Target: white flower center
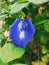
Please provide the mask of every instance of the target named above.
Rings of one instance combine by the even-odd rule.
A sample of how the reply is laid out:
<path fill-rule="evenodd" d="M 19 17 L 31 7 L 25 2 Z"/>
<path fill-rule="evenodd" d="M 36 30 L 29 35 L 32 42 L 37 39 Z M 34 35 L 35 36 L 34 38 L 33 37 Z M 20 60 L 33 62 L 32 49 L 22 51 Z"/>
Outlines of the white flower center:
<path fill-rule="evenodd" d="M 22 20 L 18 25 L 19 30 L 21 27 L 22 29 Z"/>
<path fill-rule="evenodd" d="M 21 40 L 22 39 L 23 39 L 25 35 L 24 29 L 23 31 L 21 30 L 23 21 L 22 21 L 18 24 L 18 28 L 20 32 L 20 36 L 19 34 Z"/>
<path fill-rule="evenodd" d="M 23 39 L 25 35 L 24 36 L 24 31 L 21 31 L 20 34 L 20 38 Z"/>

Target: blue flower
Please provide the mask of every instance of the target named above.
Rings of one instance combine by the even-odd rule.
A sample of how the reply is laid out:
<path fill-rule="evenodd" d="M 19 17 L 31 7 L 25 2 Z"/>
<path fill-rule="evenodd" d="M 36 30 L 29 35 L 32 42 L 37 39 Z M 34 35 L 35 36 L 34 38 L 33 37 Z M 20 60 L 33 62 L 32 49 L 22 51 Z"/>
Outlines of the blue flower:
<path fill-rule="evenodd" d="M 20 18 L 16 19 L 18 20 L 14 20 L 16 21 L 11 25 L 10 30 L 10 37 L 13 43 L 14 44 L 19 47 L 25 48 L 26 46 L 30 41 L 33 37 L 35 33 L 36 30 L 35 30 L 34 26 L 31 21 L 31 20 L 28 19 L 28 18 L 24 20 Z"/>

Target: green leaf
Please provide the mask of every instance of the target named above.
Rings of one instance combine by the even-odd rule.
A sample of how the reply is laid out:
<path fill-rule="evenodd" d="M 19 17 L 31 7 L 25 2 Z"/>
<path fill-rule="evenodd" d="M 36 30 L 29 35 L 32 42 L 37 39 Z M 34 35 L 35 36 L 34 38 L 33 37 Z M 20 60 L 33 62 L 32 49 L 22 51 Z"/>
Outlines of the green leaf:
<path fill-rule="evenodd" d="M 5 13 L 4 15 L 0 15 L 0 21 L 5 19 L 7 16 Z"/>
<path fill-rule="evenodd" d="M 19 0 L 20 3 L 22 3 L 26 2 L 26 0 Z"/>
<path fill-rule="evenodd" d="M 40 38 L 42 43 L 47 43 L 48 39 L 48 36 L 47 36 L 43 34 L 43 36 L 42 34 Z"/>
<path fill-rule="evenodd" d="M 46 65 L 47 65 L 48 61 L 48 59 L 46 55 L 45 54 L 42 58 L 42 62 L 46 63 Z"/>
<path fill-rule="evenodd" d="M 35 37 L 36 38 L 40 38 L 41 36 L 41 32 L 37 31 Z"/>
<path fill-rule="evenodd" d="M 17 2 L 13 4 L 11 8 L 10 14 L 15 13 L 16 13 L 29 4 L 28 2 L 24 3 L 19 3 Z"/>
<path fill-rule="evenodd" d="M 27 64 L 22 64 L 19 63 L 15 64 L 12 65 L 25 65 Z"/>
<path fill-rule="evenodd" d="M 16 46 L 11 43 L 8 43 L 4 45 L 0 51 L 0 59 L 5 63 L 7 63 L 15 59 L 18 59 L 19 58 L 24 54 L 25 50 L 21 48 L 16 47 Z"/>
<path fill-rule="evenodd" d="M 42 62 L 40 62 L 40 65 L 46 65 L 46 63 Z"/>
<path fill-rule="evenodd" d="M 46 16 L 42 15 L 39 15 L 35 16 L 36 17 L 32 20 L 34 21 L 34 25 L 39 25 L 45 23 L 48 18 Z"/>
<path fill-rule="evenodd" d="M 2 10 L 1 9 L 2 12 L 7 13 L 9 12 L 5 7 L 7 7 L 6 3 L 4 7 Z"/>
<path fill-rule="evenodd" d="M 4 64 L 0 59 L 0 65 L 7 65 L 9 64 Z"/>
<path fill-rule="evenodd" d="M 49 32 L 49 20 L 45 20 L 44 27 L 45 31 Z"/>
<path fill-rule="evenodd" d="M 49 0 L 26 0 L 35 4 L 42 4 L 49 1 Z"/>
<path fill-rule="evenodd" d="M 42 52 L 43 54 L 47 53 L 47 50 L 45 46 L 42 46 Z"/>
<path fill-rule="evenodd" d="M 0 39 L 4 39 L 4 37 L 1 33 L 0 35 Z"/>
<path fill-rule="evenodd" d="M 32 62 L 32 65 L 46 65 L 46 63 L 39 61 L 37 62 Z"/>
<path fill-rule="evenodd" d="M 0 33 L 1 33 L 6 30 L 4 28 L 0 28 Z"/>

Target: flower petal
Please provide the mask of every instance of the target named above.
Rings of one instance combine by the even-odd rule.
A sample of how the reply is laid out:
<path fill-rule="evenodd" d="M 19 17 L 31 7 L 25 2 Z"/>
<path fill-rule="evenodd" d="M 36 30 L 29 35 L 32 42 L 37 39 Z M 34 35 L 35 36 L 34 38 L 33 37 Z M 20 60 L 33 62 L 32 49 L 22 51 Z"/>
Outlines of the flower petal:
<path fill-rule="evenodd" d="M 12 41 L 16 46 L 25 48 L 25 47 L 29 42 L 31 40 L 35 33 L 35 29 L 34 26 L 30 20 L 28 19 L 22 20 L 24 19 L 19 18 L 11 25 L 10 30 L 10 37 L 12 40 Z"/>

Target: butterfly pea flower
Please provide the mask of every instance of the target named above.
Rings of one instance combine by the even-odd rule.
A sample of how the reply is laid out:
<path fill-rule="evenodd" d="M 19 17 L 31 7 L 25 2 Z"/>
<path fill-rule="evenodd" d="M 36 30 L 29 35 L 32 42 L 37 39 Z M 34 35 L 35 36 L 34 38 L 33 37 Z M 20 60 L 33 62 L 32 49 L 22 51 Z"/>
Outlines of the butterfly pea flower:
<path fill-rule="evenodd" d="M 25 48 L 26 46 L 30 41 L 33 37 L 35 33 L 36 30 L 35 30 L 34 26 L 31 21 L 31 19 L 30 21 L 27 17 L 25 20 L 21 18 L 17 18 L 19 19 L 15 20 L 13 24 L 11 25 L 10 30 L 10 37 L 13 43 L 14 44 L 18 47 L 20 47 Z"/>

